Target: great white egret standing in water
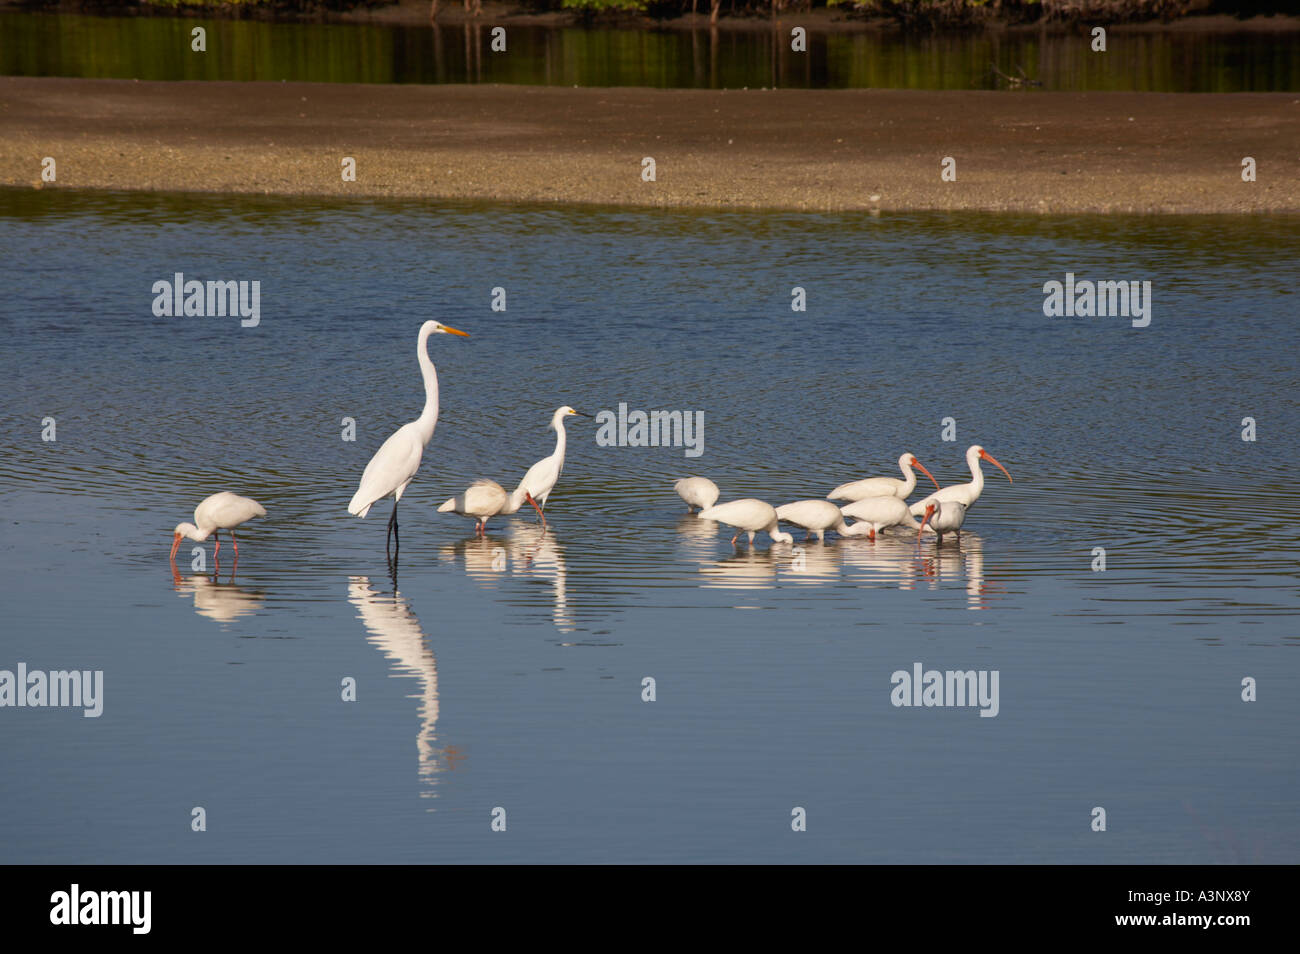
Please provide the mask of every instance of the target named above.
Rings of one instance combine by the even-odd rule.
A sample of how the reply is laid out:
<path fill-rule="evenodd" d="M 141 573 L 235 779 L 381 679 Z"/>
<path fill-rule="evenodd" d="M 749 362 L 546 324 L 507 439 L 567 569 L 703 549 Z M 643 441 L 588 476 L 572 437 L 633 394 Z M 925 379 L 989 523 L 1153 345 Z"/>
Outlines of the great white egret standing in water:
<path fill-rule="evenodd" d="M 714 505 L 720 495 L 719 489 L 713 481 L 704 477 L 692 476 L 677 480 L 674 484 L 674 488 L 678 495 L 688 505 L 688 513 L 697 508 L 704 510 Z"/>
<path fill-rule="evenodd" d="M 467 337 L 467 333 L 444 325 L 434 319 L 423 323 L 418 336 L 417 355 L 425 389 L 426 403 L 419 418 L 402 426 L 388 438 L 367 465 L 357 490 L 347 508 L 350 513 L 364 518 L 376 502 L 390 495 L 395 498 L 386 536 L 386 554 L 390 534 L 400 549 L 397 518 L 397 503 L 417 471 L 425 448 L 433 436 L 439 409 L 439 392 L 436 368 L 427 353 L 427 340 L 435 332 Z"/>
<path fill-rule="evenodd" d="M 893 496 L 904 499 L 912 493 L 917 483 L 917 478 L 913 468 L 918 469 L 928 477 L 938 490 L 939 485 L 931 473 L 910 453 L 905 453 L 897 460 L 904 479 L 885 477 L 868 478 L 840 485 L 829 493 L 826 499 L 854 501 L 877 496 Z"/>
<path fill-rule="evenodd" d="M 525 502 L 534 506 L 544 530 L 547 526 L 543 510 L 549 496 L 559 478 L 565 459 L 566 446 L 565 417 L 573 415 L 591 417 L 567 405 L 557 408 L 549 424 L 557 433 L 555 452 L 531 466 L 522 479 L 501 513 L 516 513 Z"/>
<path fill-rule="evenodd" d="M 202 543 L 210 534 L 215 534 L 214 561 L 219 557 L 220 543 L 219 530 L 228 530 L 235 552 L 237 561 L 238 548 L 233 529 L 250 519 L 266 515 L 266 510 L 255 500 L 228 492 L 219 492 L 204 499 L 194 510 L 194 524 L 184 522 L 177 525 L 173 531 L 174 537 L 169 557 L 173 560 L 183 537 Z"/>
<path fill-rule="evenodd" d="M 706 508 L 699 513 L 699 518 L 718 521 L 738 529 L 731 541 L 734 546 L 741 533 L 746 531 L 751 547 L 756 533 L 760 531 L 766 531 L 774 543 L 793 543 L 793 536 L 778 529 L 777 511 L 770 504 L 754 498 L 745 498 Z"/>
<path fill-rule="evenodd" d="M 945 503 L 952 501 L 959 503 L 968 509 L 978 500 L 984 487 L 984 478 L 980 464 L 981 460 L 986 460 L 1003 471 L 1009 482 L 1013 482 L 1010 473 L 980 445 L 971 445 L 966 454 L 966 460 L 972 474 L 972 480 L 967 483 L 950 485 L 912 505 L 910 511 L 915 516 L 923 515 L 928 504 L 935 502 Z"/>

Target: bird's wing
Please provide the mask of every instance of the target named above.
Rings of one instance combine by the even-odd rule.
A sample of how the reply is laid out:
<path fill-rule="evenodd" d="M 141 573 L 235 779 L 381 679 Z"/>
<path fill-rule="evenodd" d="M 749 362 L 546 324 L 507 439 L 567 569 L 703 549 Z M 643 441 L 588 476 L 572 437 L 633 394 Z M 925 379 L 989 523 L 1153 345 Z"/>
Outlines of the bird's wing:
<path fill-rule="evenodd" d="M 228 492 L 222 492 L 205 499 L 196 510 L 196 521 L 199 525 L 220 528 L 229 528 L 234 527 L 254 517 L 266 515 L 264 508 L 254 500 Z"/>
<path fill-rule="evenodd" d="M 550 490 L 558 479 L 558 474 L 553 457 L 547 457 L 537 462 L 529 468 L 520 482 L 519 488 L 526 489 L 535 499 Z"/>
<path fill-rule="evenodd" d="M 464 508 L 474 513 L 482 513 L 495 514 L 506 502 L 507 496 L 503 488 L 495 482 L 490 480 L 477 481 L 468 488 L 464 495 Z"/>
<path fill-rule="evenodd" d="M 424 448 L 408 423 L 388 438 L 368 464 L 363 474 L 358 488 L 348 507 L 350 513 L 357 514 L 393 492 L 412 478 L 418 469 Z"/>

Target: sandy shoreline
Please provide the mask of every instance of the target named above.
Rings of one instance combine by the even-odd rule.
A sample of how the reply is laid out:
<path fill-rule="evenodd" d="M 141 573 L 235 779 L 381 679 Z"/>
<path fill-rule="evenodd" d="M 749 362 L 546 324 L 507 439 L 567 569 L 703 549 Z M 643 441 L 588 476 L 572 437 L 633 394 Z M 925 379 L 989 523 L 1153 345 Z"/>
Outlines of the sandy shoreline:
<path fill-rule="evenodd" d="M 903 90 L 749 91 L 598 89 L 510 86 L 398 86 L 286 83 L 168 82 L 0 77 L 0 185 L 39 187 L 42 156 L 57 159 L 57 182 L 43 187 L 332 196 L 385 196 L 659 207 L 1174 213 L 1300 212 L 1300 95 L 1285 94 L 1037 93 Z M 1258 160 L 1258 182 L 1241 181 L 1241 159 Z M 357 182 L 342 182 L 341 159 L 356 157 Z M 940 181 L 941 159 L 956 159 L 957 182 Z M 657 182 L 641 181 L 642 157 L 656 160 Z"/>

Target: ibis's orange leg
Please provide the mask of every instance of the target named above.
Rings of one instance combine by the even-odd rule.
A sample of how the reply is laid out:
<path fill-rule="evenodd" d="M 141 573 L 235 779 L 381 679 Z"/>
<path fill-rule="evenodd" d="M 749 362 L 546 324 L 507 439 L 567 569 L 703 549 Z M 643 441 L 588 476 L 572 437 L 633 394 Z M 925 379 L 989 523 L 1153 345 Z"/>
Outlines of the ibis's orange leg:
<path fill-rule="evenodd" d="M 535 509 L 542 524 L 543 529 L 545 530 L 547 526 L 543 511 L 531 494 L 526 494 L 526 499 Z"/>

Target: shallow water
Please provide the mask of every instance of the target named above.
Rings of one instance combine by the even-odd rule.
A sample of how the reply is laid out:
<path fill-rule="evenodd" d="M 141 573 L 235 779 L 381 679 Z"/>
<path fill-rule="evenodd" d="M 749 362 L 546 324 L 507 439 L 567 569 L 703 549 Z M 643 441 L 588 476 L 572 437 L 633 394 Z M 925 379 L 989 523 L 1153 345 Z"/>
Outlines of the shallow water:
<path fill-rule="evenodd" d="M 727 214 L 0 191 L 4 411 L 0 463 L 3 668 L 104 670 L 104 715 L 34 708 L 0 710 L 0 843 L 5 861 L 814 861 L 1281 862 L 1297 858 L 1298 583 L 1297 396 L 1294 219 Z M 963 452 L 981 442 L 1015 477 L 993 469 L 958 546 L 898 537 L 733 549 L 728 531 L 686 516 L 670 485 L 684 473 L 709 474 L 730 497 L 816 498 L 850 477 L 888 473 L 909 449 L 944 483 L 966 480 Z M 486 542 L 436 505 L 482 474 L 510 483 L 554 445 L 545 423 L 560 403 L 591 413 L 618 407 L 704 411 L 704 450 L 597 446 L 594 421 L 570 423 L 568 459 L 542 535 L 529 513 L 493 522 Z M 384 437 L 423 404 L 413 345 L 420 322 L 434 316 L 473 335 L 432 339 L 443 397 L 439 428 L 400 510 L 402 539 L 396 594 L 384 560 L 385 504 L 363 522 L 345 513 L 361 470 Z M 174 579 L 167 560 L 171 528 L 219 488 L 254 495 L 270 512 L 241 531 L 241 561 L 194 571 L 187 541 Z M 245 329 L 233 318 L 154 318 L 152 283 L 179 271 L 193 278 L 261 280 L 261 324 Z M 1153 321 L 1043 317 L 1041 284 L 1065 274 L 1153 282 Z M 891 706 L 891 673 L 924 667 L 999 671 L 1000 712 Z M 791 313 L 793 285 L 807 289 L 808 312 Z M 1258 702 L 1240 701 L 1242 678 L 1258 679 Z M 1107 809 L 1108 832 L 1089 831 L 1094 806 Z M 189 830 L 192 807 L 207 809 L 207 832 Z M 489 309 L 492 287 L 507 289 L 507 312 Z M 790 831 L 793 807 L 807 809 L 808 831 Z M 489 830 L 494 807 L 507 810 L 507 832 Z M 357 702 L 340 701 L 343 678 L 357 680 Z M 1240 439 L 1245 416 L 1257 420 L 1257 441 Z M 356 442 L 341 440 L 343 417 L 356 419 Z M 656 702 L 641 701 L 645 676 L 656 679 Z M 1093 573 L 1094 547 L 1106 548 L 1107 570 Z"/>
<path fill-rule="evenodd" d="M 1106 53 L 1092 52 L 1090 35 L 1014 31 L 960 34 L 810 33 L 806 54 L 790 51 L 790 28 L 799 23 L 797 15 L 784 19 L 780 30 L 640 30 L 509 25 L 506 52 L 492 52 L 490 25 L 406 26 L 266 22 L 250 20 L 0 13 L 0 75 L 130 78 L 145 80 L 233 80 L 392 83 L 481 83 L 678 88 L 830 88 L 991 89 L 1007 85 L 991 69 L 1040 81 L 1043 89 L 1184 92 L 1300 91 L 1300 47 L 1296 34 L 1283 32 L 1110 32 Z M 207 52 L 191 51 L 191 32 L 197 24 L 207 29 Z"/>

